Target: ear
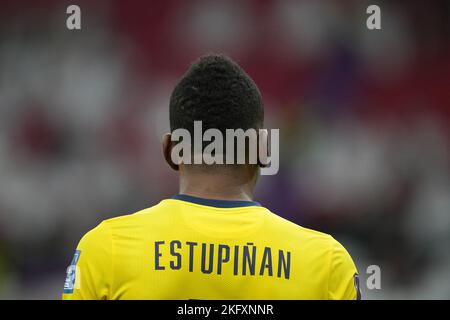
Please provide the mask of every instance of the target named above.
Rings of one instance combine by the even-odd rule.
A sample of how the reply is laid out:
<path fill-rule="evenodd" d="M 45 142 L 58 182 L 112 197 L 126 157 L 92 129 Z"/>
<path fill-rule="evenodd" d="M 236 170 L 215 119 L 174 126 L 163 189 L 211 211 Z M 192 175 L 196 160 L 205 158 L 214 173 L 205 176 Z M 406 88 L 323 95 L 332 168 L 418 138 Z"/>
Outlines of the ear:
<path fill-rule="evenodd" d="M 269 165 L 269 159 L 268 161 L 269 156 L 268 151 L 269 153 L 269 148 L 268 133 L 267 129 L 259 129 L 258 132 L 258 166 L 262 168 L 268 167 Z"/>
<path fill-rule="evenodd" d="M 163 154 L 165 159 L 168 164 L 173 170 L 177 171 L 179 170 L 179 166 L 172 161 L 172 159 L 171 154 L 173 145 L 172 144 L 171 135 L 170 133 L 166 133 L 163 137 L 162 140 Z"/>

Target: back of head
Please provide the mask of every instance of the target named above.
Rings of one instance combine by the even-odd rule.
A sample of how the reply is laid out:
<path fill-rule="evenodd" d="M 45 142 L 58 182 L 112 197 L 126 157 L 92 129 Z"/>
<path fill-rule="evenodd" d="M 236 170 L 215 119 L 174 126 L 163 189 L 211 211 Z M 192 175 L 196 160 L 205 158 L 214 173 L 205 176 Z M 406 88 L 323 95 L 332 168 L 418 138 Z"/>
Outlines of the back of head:
<path fill-rule="evenodd" d="M 170 101 L 170 123 L 171 131 L 181 128 L 187 129 L 193 135 L 194 121 L 201 121 L 203 131 L 212 128 L 218 129 L 225 135 L 225 129 L 258 129 L 262 127 L 264 115 L 261 95 L 254 81 L 231 59 L 223 55 L 211 54 L 202 57 L 195 61 L 173 90 Z"/>

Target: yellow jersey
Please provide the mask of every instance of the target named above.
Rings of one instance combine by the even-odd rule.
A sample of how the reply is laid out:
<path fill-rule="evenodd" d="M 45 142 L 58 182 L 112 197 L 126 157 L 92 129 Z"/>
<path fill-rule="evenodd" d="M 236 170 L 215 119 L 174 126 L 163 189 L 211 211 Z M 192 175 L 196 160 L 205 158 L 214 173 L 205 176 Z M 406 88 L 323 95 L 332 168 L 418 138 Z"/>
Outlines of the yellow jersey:
<path fill-rule="evenodd" d="M 105 220 L 81 239 L 69 268 L 64 286 L 63 299 L 270 299 L 359 299 L 359 290 L 357 270 L 349 254 L 342 245 L 329 235 L 301 227 L 271 212 L 256 202 L 205 199 L 184 195 L 177 195 L 170 199 L 166 199 L 154 206 L 136 213 Z"/>

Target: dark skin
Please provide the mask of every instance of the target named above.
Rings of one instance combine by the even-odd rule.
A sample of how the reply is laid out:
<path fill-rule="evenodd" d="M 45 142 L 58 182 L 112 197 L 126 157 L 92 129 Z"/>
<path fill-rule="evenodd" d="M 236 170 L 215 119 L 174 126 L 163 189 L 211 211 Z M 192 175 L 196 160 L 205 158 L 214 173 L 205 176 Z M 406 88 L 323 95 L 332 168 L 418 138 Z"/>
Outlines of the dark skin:
<path fill-rule="evenodd" d="M 173 146 L 170 133 L 168 133 L 163 136 L 162 144 L 164 157 L 169 166 L 174 170 L 179 172 L 179 193 L 202 198 L 222 200 L 237 200 L 252 201 L 260 167 L 264 166 L 260 164 L 248 164 L 236 166 L 224 165 L 194 165 L 182 164 L 178 165 L 173 162 L 171 157 L 171 153 Z"/>

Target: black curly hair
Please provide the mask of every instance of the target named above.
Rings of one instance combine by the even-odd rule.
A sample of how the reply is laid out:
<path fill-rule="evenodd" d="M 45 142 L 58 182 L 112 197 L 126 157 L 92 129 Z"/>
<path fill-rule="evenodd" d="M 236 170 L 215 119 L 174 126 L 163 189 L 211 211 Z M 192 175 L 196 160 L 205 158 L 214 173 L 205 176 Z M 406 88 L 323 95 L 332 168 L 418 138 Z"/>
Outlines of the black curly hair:
<path fill-rule="evenodd" d="M 219 129 L 224 135 L 226 129 L 241 129 L 246 130 L 250 128 L 258 129 L 263 127 L 264 113 L 262 99 L 259 89 L 254 82 L 237 63 L 225 55 L 219 54 L 210 54 L 201 57 L 193 63 L 174 88 L 170 100 L 170 125 L 171 131 L 180 128 L 188 129 L 193 134 L 194 121 L 202 121 L 202 131 L 212 128 Z"/>

